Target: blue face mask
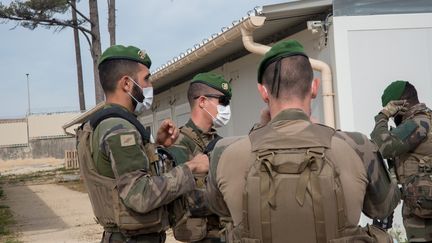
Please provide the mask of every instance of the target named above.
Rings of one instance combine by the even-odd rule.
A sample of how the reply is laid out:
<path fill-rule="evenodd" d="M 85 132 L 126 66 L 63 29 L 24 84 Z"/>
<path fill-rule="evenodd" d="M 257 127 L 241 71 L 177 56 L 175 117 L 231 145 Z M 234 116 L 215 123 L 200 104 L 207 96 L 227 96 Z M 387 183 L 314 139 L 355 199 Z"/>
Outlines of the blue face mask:
<path fill-rule="evenodd" d="M 146 110 L 150 109 L 153 99 L 153 87 L 151 87 L 141 88 L 138 83 L 136 83 L 133 79 L 129 77 L 130 80 L 142 90 L 142 94 L 144 98 L 140 101 L 129 92 L 128 93 L 131 98 L 136 102 L 135 111 L 133 112 L 137 115 L 139 115 L 141 114 Z"/>

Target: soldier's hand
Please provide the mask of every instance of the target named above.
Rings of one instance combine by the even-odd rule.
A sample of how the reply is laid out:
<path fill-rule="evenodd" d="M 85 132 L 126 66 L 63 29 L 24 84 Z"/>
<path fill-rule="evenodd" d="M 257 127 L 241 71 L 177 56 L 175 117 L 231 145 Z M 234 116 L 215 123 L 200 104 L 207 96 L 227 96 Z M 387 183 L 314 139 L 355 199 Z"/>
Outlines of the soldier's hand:
<path fill-rule="evenodd" d="M 408 108 L 407 109 L 408 102 L 405 100 L 392 100 L 394 101 L 390 101 L 381 111 L 381 113 L 382 113 L 388 117 L 388 118 L 393 117 L 398 114 L 402 114 L 406 112 Z"/>
<path fill-rule="evenodd" d="M 203 154 L 198 154 L 191 160 L 186 163 L 186 164 L 193 173 L 207 173 L 209 169 L 209 158 L 207 155 Z"/>
<path fill-rule="evenodd" d="M 173 121 L 169 119 L 165 119 L 161 124 L 158 130 L 156 139 L 156 143 L 163 146 L 168 147 L 172 145 L 175 142 L 179 135 L 179 130 Z"/>

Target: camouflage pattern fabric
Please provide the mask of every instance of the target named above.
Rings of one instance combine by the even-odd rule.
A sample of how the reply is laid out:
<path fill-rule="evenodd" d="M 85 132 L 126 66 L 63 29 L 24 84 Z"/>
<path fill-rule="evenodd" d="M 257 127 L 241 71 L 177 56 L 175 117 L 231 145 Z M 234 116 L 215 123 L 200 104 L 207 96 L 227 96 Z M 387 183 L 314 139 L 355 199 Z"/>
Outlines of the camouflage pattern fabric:
<path fill-rule="evenodd" d="M 188 129 L 195 134 L 194 138 L 189 137 L 186 133 L 182 132 L 182 128 L 179 130 L 181 131 L 178 138 L 174 144 L 168 148 L 175 160 L 177 164 L 182 164 L 191 159 L 198 154 L 203 152 L 208 143 L 214 139 L 217 135 L 216 130 L 212 128 L 210 131 L 205 133 L 196 126 L 191 119 L 185 124 L 184 129 Z"/>
<path fill-rule="evenodd" d="M 186 239 L 189 234 L 191 237 L 197 233 L 191 231 L 198 231 L 204 228 L 208 231 L 219 231 L 219 218 L 210 212 L 207 205 L 206 194 L 206 175 L 195 175 L 196 188 L 193 192 L 189 193 L 182 198 L 175 201 L 173 204 L 178 204 L 180 200 L 184 200 L 186 204 L 183 209 L 185 214 L 188 214 L 194 218 L 192 221 L 184 222 L 184 227 L 178 226 L 174 228 L 174 234 L 177 238 L 179 236 L 175 233 L 180 232 Z M 197 127 L 191 119 L 180 130 L 180 134 L 175 144 L 168 148 L 169 151 L 174 158 L 177 164 L 183 164 L 198 154 L 203 152 L 209 143 L 218 136 L 215 129 L 212 128 L 209 132 L 204 132 Z M 220 242 L 220 239 L 215 236 L 210 237 L 208 234 L 207 237 L 199 241 L 193 241 L 196 242 Z M 178 210 L 179 206 L 172 206 L 177 210 Z M 201 224 L 206 224 L 205 226 L 197 227 Z M 206 219 L 201 222 L 198 218 Z M 173 213 L 177 216 L 178 212 Z M 203 218 L 203 214 L 207 217 Z"/>
<path fill-rule="evenodd" d="M 373 218 L 386 218 L 400 202 L 400 192 L 396 182 L 392 181 L 385 167 L 383 160 L 378 151 L 378 147 L 363 134 L 343 132 L 338 131 L 332 139 L 332 146 L 329 152 L 329 156 L 333 156 L 333 160 L 341 169 L 341 182 L 344 190 L 346 199 L 348 226 L 357 226 L 361 211 Z M 251 149 L 251 145 L 247 137 L 238 137 L 234 138 L 225 138 L 219 141 L 211 154 L 208 184 L 208 198 L 211 210 L 215 212 L 222 217 L 227 218 L 232 217 L 233 231 L 228 233 L 226 237 L 238 238 L 238 233 L 243 226 L 242 218 L 243 202 L 242 196 L 245 184 L 245 176 L 256 159 Z M 289 135 L 311 124 L 309 118 L 303 111 L 294 109 L 288 109 L 281 112 L 269 123 L 284 129 L 279 132 Z M 345 155 L 347 151 L 351 149 L 352 159 Z"/>
<path fill-rule="evenodd" d="M 375 118 L 376 123 L 374 129 L 371 134 L 371 137 L 378 146 L 384 158 L 393 159 L 397 170 L 397 175 L 399 182 L 407 190 L 408 200 L 414 195 L 423 194 L 428 193 L 430 189 L 413 188 L 412 178 L 422 174 L 431 174 L 430 169 L 432 165 L 432 147 L 431 136 L 429 136 L 431 123 L 431 111 L 425 104 L 421 103 L 410 108 L 404 115 L 401 123 L 394 129 L 388 131 L 388 118 L 384 115 L 380 113 Z M 411 203 L 404 203 L 402 214 L 407 235 L 409 242 L 428 242 L 432 241 L 432 220 L 417 216 L 422 214 L 417 206 Z M 422 166 L 426 169 L 421 171 Z"/>
<path fill-rule="evenodd" d="M 109 118 L 102 121 L 94 130 L 92 141 L 93 160 L 97 171 L 100 175 L 116 179 L 120 198 L 126 207 L 138 213 L 145 213 L 165 205 L 181 195 L 194 190 L 195 184 L 192 173 L 186 165 L 180 166 L 161 176 L 153 176 L 151 172 L 151 167 L 150 162 L 144 148 L 140 133 L 131 123 L 121 118 Z"/>
<path fill-rule="evenodd" d="M 400 200 L 400 193 L 395 180 L 393 182 L 388 171 L 385 167 L 383 159 L 378 151 L 377 145 L 372 142 L 363 134 L 356 132 L 344 132 L 338 131 L 335 136 L 342 139 L 350 145 L 361 159 L 366 170 L 367 174 L 368 183 L 364 197 L 363 207 L 362 212 L 370 218 L 377 218 L 381 219 L 386 217 L 393 211 L 389 211 L 389 209 L 394 209 L 398 204 Z"/>

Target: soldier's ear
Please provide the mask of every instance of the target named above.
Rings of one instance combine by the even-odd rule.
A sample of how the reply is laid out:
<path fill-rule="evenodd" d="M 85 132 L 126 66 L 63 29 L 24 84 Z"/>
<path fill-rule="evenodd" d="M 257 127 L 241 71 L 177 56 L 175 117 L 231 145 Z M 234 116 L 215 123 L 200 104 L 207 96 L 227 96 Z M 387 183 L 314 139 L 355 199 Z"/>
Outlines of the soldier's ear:
<path fill-rule="evenodd" d="M 320 79 L 318 78 L 314 78 L 311 85 L 311 96 L 313 99 L 317 97 L 319 91 Z"/>
<path fill-rule="evenodd" d="M 269 95 L 267 90 L 265 86 L 261 84 L 258 83 L 257 85 L 258 91 L 262 99 L 265 103 L 268 103 L 269 101 Z"/>
<path fill-rule="evenodd" d="M 131 80 L 130 80 L 128 76 L 122 76 L 122 77 L 118 83 L 118 88 L 122 89 L 125 92 L 132 92 L 133 88 L 133 84 Z"/>
<path fill-rule="evenodd" d="M 206 104 L 206 98 L 203 96 L 201 96 L 197 98 L 197 103 L 200 108 L 205 108 Z"/>

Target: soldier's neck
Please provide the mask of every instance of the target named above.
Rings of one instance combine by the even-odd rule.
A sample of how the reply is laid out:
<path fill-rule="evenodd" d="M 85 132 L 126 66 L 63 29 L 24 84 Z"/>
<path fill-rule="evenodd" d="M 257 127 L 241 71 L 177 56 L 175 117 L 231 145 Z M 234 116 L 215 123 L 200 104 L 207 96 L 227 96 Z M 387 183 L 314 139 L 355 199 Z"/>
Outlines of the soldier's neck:
<path fill-rule="evenodd" d="M 126 97 L 122 97 L 115 95 L 106 95 L 106 103 L 117 104 L 122 106 L 126 108 L 128 111 L 133 112 L 134 108 L 130 98 Z"/>
<path fill-rule="evenodd" d="M 282 111 L 288 109 L 299 109 L 303 110 L 310 118 L 311 112 L 311 99 L 299 100 L 295 99 L 297 100 L 292 100 L 284 102 L 285 101 L 276 101 L 274 100 L 270 102 L 269 106 L 271 119 L 272 119 L 276 116 Z"/>
<path fill-rule="evenodd" d="M 204 116 L 209 114 L 204 114 L 204 113 L 192 110 L 191 115 L 191 119 L 196 126 L 204 133 L 210 131 L 210 130 L 212 126 L 212 121 L 208 119 Z"/>

